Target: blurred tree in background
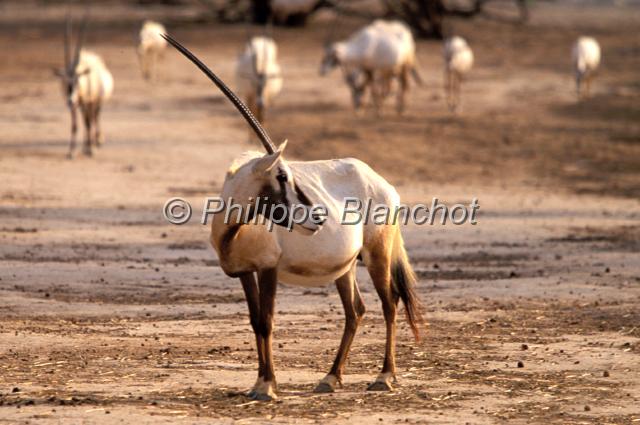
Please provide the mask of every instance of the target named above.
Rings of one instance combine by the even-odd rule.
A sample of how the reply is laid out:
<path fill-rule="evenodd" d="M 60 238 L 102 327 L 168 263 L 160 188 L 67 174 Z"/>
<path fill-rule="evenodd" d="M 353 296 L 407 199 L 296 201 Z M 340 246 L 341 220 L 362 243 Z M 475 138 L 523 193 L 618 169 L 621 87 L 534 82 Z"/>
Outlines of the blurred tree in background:
<path fill-rule="evenodd" d="M 479 16 L 517 23 L 525 23 L 528 19 L 528 0 L 134 0 L 137 4 L 150 5 L 183 6 L 183 7 L 204 6 L 211 18 L 227 23 L 250 22 L 263 25 L 269 23 L 288 26 L 304 26 L 312 15 L 320 10 L 327 9 L 332 10 L 336 17 L 343 16 L 360 17 L 366 20 L 382 18 L 403 20 L 412 28 L 417 36 L 443 38 L 446 34 L 445 25 L 448 17 L 470 18 Z M 486 6 L 492 6 L 490 12 Z"/>

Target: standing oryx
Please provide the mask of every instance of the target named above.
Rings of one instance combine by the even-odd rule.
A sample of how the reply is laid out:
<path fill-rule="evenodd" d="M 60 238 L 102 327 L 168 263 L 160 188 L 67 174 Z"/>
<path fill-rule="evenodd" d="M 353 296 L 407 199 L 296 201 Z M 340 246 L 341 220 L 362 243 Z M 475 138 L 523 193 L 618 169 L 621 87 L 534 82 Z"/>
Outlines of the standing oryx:
<path fill-rule="evenodd" d="M 167 43 L 160 35 L 166 33 L 166 29 L 162 24 L 148 20 L 144 22 L 139 34 L 138 54 L 143 78 L 146 80 L 154 79 L 157 75 L 158 62 L 163 58 Z"/>
<path fill-rule="evenodd" d="M 272 357 L 272 333 L 277 281 L 292 285 L 307 286 L 324 286 L 335 280 L 345 311 L 346 322 L 341 344 L 331 370 L 316 387 L 316 392 L 332 392 L 341 380 L 346 357 L 365 309 L 355 278 L 356 262 L 360 256 L 365 263 L 381 301 L 386 323 L 386 341 L 385 358 L 382 370 L 368 390 L 390 390 L 395 374 L 396 309 L 400 298 L 404 303 L 408 321 L 417 339 L 419 335 L 418 325 L 421 321 L 420 305 L 415 289 L 415 276 L 409 263 L 398 223 L 375 224 L 371 217 L 360 217 L 356 224 L 347 225 L 343 221 L 346 196 L 392 208 L 399 204 L 399 196 L 393 187 L 361 161 L 350 159 L 304 162 L 285 161 L 283 154 L 286 142 L 276 149 L 264 129 L 247 108 L 219 78 L 181 44 L 166 35 L 167 40 L 205 73 L 232 102 L 257 134 L 266 150 L 266 154 L 251 153 L 235 163 L 227 173 L 222 191 L 223 199 L 232 197 L 235 202 L 248 205 L 245 211 L 231 210 L 227 221 L 222 213 L 214 215 L 211 230 L 211 242 L 218 254 L 221 267 L 227 275 L 240 279 L 247 299 L 252 326 L 256 337 L 259 367 L 257 381 L 249 396 L 254 399 L 269 400 L 276 397 L 276 382 Z M 270 214 L 270 219 L 281 223 L 302 209 L 308 214 L 294 227 L 295 233 L 278 226 L 270 232 L 267 224 L 257 218 L 266 214 L 257 206 L 258 198 L 271 207 L 278 207 L 279 214 Z M 311 213 L 313 204 L 325 206 L 326 214 L 322 222 Z"/>
<path fill-rule="evenodd" d="M 594 38 L 582 36 L 578 39 L 573 48 L 572 53 L 573 64 L 575 73 L 577 94 L 578 98 L 588 98 L 590 94 L 590 90 L 591 82 L 600 63 L 601 57 L 601 52 L 599 44 Z M 582 83 L 584 79 L 585 87 L 584 93 L 582 90 Z"/>
<path fill-rule="evenodd" d="M 405 105 L 405 98 L 409 82 L 410 72 L 419 84 L 421 82 L 416 70 L 415 42 L 409 29 L 404 23 L 397 21 L 376 20 L 371 24 L 358 31 L 347 40 L 331 44 L 326 48 L 324 57 L 321 65 L 320 74 L 324 75 L 334 67 L 340 66 L 344 73 L 345 79 L 351 90 L 354 107 L 357 111 L 362 105 L 362 98 L 369 87 L 376 112 L 379 112 L 385 97 L 389 94 L 393 78 L 397 79 L 399 83 L 396 108 L 398 113 L 403 113 Z"/>
<path fill-rule="evenodd" d="M 100 125 L 100 114 L 103 103 L 110 98 L 114 85 L 112 76 L 100 56 L 95 53 L 82 49 L 87 20 L 86 15 L 82 23 L 73 55 L 71 58 L 71 42 L 72 24 L 71 19 L 67 15 L 64 45 L 65 68 L 61 70 L 55 70 L 56 75 L 61 78 L 63 93 L 66 98 L 71 115 L 71 133 L 69 159 L 74 157 L 76 146 L 77 122 L 77 110 L 80 109 L 84 120 L 85 128 L 85 140 L 83 152 L 88 156 L 92 156 L 92 146 L 100 146 L 102 142 L 102 135 Z"/>
<path fill-rule="evenodd" d="M 444 44 L 443 53 L 445 65 L 445 87 L 447 103 L 451 111 L 455 113 L 460 100 L 461 84 L 463 76 L 471 70 L 474 60 L 474 55 L 466 40 L 459 36 L 455 36 L 446 40 Z"/>
<path fill-rule="evenodd" d="M 243 52 L 238 59 L 236 69 L 236 75 L 238 90 L 253 114 L 263 123 L 265 119 L 265 110 L 270 104 L 272 99 L 280 92 L 283 82 L 280 67 L 277 60 L 277 45 L 273 39 L 263 36 L 255 36 L 249 40 Z"/>

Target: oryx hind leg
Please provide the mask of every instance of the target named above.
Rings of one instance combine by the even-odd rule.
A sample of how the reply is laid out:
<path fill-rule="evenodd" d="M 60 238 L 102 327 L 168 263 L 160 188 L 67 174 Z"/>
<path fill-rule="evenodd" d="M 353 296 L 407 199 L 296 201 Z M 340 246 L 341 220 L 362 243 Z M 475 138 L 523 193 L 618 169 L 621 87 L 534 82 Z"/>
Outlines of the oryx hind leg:
<path fill-rule="evenodd" d="M 315 388 L 314 392 L 319 393 L 333 392 L 336 386 L 342 382 L 342 374 L 344 369 L 344 365 L 352 343 L 360 322 L 365 312 L 365 307 L 360 294 L 355 277 L 356 267 L 355 262 L 351 269 L 335 281 L 345 312 L 345 326 L 341 342 L 335 360 L 331 369 Z"/>
<path fill-rule="evenodd" d="M 369 273 L 379 297 L 381 301 L 386 327 L 386 335 L 385 356 L 382 370 L 374 382 L 368 386 L 368 390 L 373 391 L 388 391 L 392 390 L 392 381 L 395 381 L 396 366 L 395 361 L 396 323 L 396 317 L 399 295 L 393 289 L 391 282 L 391 266 L 393 242 L 392 232 L 398 230 L 391 227 L 387 227 L 387 237 L 381 237 L 375 245 L 367 248 L 367 253 L 365 260 Z"/>
<path fill-rule="evenodd" d="M 103 137 L 101 129 L 100 121 L 100 117 L 101 107 L 100 103 L 96 103 L 95 107 L 93 109 L 93 121 L 94 139 L 94 143 L 96 147 L 100 147 L 103 143 Z"/>
<path fill-rule="evenodd" d="M 409 68 L 405 66 L 398 77 L 399 83 L 397 98 L 396 110 L 399 115 L 402 115 L 405 110 L 406 102 L 406 94 L 408 90 L 409 72 Z"/>

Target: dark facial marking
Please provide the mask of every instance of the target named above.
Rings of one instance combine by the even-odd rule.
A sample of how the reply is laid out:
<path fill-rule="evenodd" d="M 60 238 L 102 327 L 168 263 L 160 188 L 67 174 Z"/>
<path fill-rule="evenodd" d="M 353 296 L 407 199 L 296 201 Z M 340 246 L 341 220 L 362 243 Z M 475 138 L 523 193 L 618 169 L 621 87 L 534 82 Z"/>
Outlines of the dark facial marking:
<path fill-rule="evenodd" d="M 275 208 L 272 218 L 274 219 L 274 223 L 286 227 L 288 222 L 287 217 L 289 205 L 286 196 L 285 182 L 279 182 L 280 191 L 275 191 L 269 183 L 263 186 L 258 196 L 261 198 L 261 203 L 266 204 L 268 213 L 271 212 L 272 208 L 278 205 L 284 205 L 287 209 L 279 208 Z"/>

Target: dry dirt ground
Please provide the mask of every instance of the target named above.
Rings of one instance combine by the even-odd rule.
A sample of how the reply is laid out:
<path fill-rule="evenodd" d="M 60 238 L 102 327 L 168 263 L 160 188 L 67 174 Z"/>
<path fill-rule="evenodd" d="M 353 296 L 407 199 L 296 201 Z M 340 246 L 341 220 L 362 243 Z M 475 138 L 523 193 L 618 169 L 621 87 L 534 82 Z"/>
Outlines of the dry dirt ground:
<path fill-rule="evenodd" d="M 529 26 L 519 27 L 483 19 L 455 22 L 455 30 L 470 39 L 478 64 L 464 87 L 464 110 L 457 117 L 447 113 L 441 91 L 440 44 L 421 40 L 417 46 L 425 87 L 412 90 L 410 111 L 400 119 L 389 109 L 382 118 L 354 115 L 338 73 L 321 80 L 316 74 L 324 36 L 332 21 L 319 18 L 309 31 L 276 29 L 286 81 L 284 90 L 268 119 L 275 139 L 289 138 L 289 156 L 305 159 L 353 155 L 368 162 L 398 187 L 406 202 L 428 202 L 435 196 L 450 203 L 478 198 L 481 206 L 477 226 L 409 226 L 403 230 L 428 320 L 422 343 L 414 343 L 403 320 L 399 324 L 398 383 L 394 392 L 370 394 L 364 390 L 382 364 L 384 326 L 377 298 L 364 269 L 358 277 L 369 310 L 353 346 L 342 389 L 328 396 L 310 392 L 330 366 L 344 322 L 334 286 L 317 289 L 280 287 L 277 307 L 275 353 L 280 399 L 269 403 L 252 402 L 242 394 L 255 380 L 256 356 L 240 284 L 223 275 L 207 242 L 207 228 L 196 223 L 173 227 L 161 219 L 161 207 L 169 196 L 183 196 L 198 208 L 204 195 L 216 195 L 232 158 L 248 148 L 246 127 L 220 95 L 185 59 L 170 51 L 158 83 L 146 85 L 140 78 L 132 42 L 137 24 L 148 12 L 169 22 L 175 33 L 226 79 L 233 81 L 233 60 L 245 37 L 244 27 L 188 24 L 189 14 L 173 9 L 131 9 L 114 3 L 96 8 L 88 43 L 104 56 L 116 79 L 115 96 L 104 112 L 105 146 L 94 158 L 65 159 L 69 126 L 64 104 L 49 68 L 62 60 L 60 25 L 65 10 L 26 2 L 2 3 L 0 12 L 0 423 L 260 423 L 268 419 L 279 422 L 384 423 L 640 423 L 640 79 L 639 9 L 575 8 L 538 4 Z M 600 39 L 605 57 L 592 100 L 575 103 L 568 53 L 572 41 L 583 32 Z M 359 23 L 354 21 L 338 29 L 346 33 Z"/>

